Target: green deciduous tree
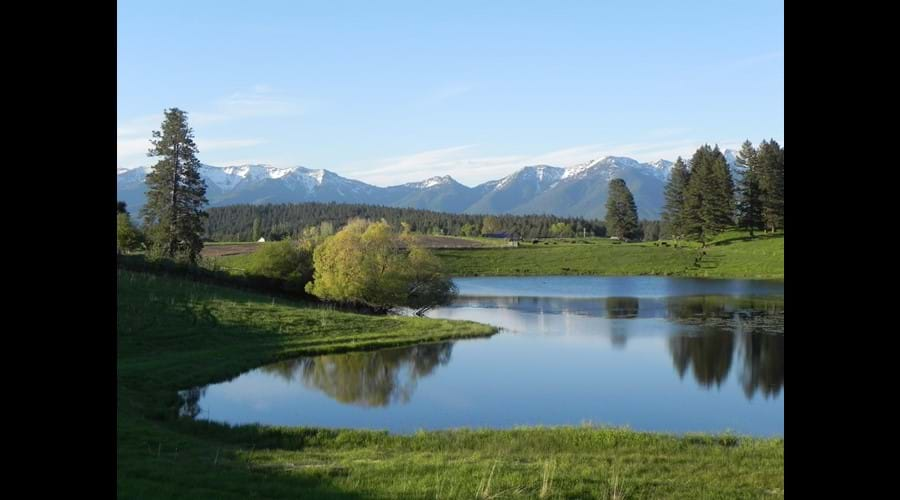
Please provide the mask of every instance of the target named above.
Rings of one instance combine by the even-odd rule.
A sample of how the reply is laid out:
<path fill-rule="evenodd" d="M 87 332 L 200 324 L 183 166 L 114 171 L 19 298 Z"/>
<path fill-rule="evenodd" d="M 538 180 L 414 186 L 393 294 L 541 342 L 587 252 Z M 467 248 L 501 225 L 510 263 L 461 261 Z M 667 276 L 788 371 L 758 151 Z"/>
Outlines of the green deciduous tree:
<path fill-rule="evenodd" d="M 499 219 L 494 216 L 486 216 L 483 220 L 482 225 L 481 234 L 484 235 L 497 233 L 502 231 L 503 229 Z"/>
<path fill-rule="evenodd" d="M 202 246 L 203 223 L 206 215 L 203 209 L 206 204 L 206 186 L 199 173 L 200 161 L 196 158 L 197 148 L 193 139 L 193 131 L 188 125 L 186 112 L 175 108 L 166 111 L 161 131 L 154 131 L 148 156 L 161 158 L 146 177 L 147 201 L 140 212 L 153 244 L 161 254 L 171 257 L 180 254 L 195 263 Z"/>
<path fill-rule="evenodd" d="M 639 229 L 639 224 L 636 206 L 632 194 L 626 185 L 625 181 L 621 179 L 612 179 L 609 183 L 607 204 L 606 205 L 607 212 L 606 217 L 607 234 L 612 237 L 617 237 L 621 239 L 629 239 L 634 237 L 637 233 Z"/>
<path fill-rule="evenodd" d="M 314 281 L 307 286 L 307 291 L 323 299 L 340 302 L 364 304 L 378 310 L 388 310 L 396 306 L 407 306 L 422 310 L 449 300 L 455 291 L 449 279 L 441 272 L 440 263 L 426 250 L 417 246 L 413 238 L 399 235 L 384 221 L 373 223 L 358 219 L 350 222 L 340 231 L 320 244 L 313 253 Z"/>
<path fill-rule="evenodd" d="M 420 246 L 412 245 L 407 256 L 408 266 L 404 278 L 406 290 L 406 297 L 402 305 L 415 309 L 417 314 L 421 315 L 427 310 L 437 305 L 445 304 L 451 301 L 457 292 L 455 285 L 443 272 L 442 265 L 439 259 L 426 249 Z"/>
<path fill-rule="evenodd" d="M 260 236 L 260 219 L 261 218 L 257 217 L 253 219 L 253 224 L 251 238 L 254 242 L 259 240 Z"/>
<path fill-rule="evenodd" d="M 307 246 L 300 246 L 296 241 L 284 240 L 278 242 L 266 243 L 257 251 L 253 253 L 247 270 L 250 274 L 285 280 L 291 284 L 294 288 L 302 290 L 305 284 L 312 278 L 312 260 L 311 249 Z"/>
<path fill-rule="evenodd" d="M 466 223 L 461 227 L 460 231 L 460 235 L 468 237 L 478 236 L 479 232 L 478 228 L 474 224 Z"/>
<path fill-rule="evenodd" d="M 562 222 L 558 222 L 551 225 L 549 229 L 550 235 L 553 237 L 574 237 L 574 231 L 570 225 Z"/>
<path fill-rule="evenodd" d="M 127 212 L 117 213 L 117 250 L 120 252 L 134 251 L 141 248 L 143 241 L 143 236 L 139 230 L 133 225 Z"/>

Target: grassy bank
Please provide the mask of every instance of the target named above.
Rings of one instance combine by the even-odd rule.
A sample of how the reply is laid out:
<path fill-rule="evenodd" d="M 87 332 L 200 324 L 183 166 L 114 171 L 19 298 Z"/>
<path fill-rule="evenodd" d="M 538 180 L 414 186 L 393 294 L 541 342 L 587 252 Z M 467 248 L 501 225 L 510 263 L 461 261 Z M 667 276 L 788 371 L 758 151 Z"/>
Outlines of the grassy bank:
<path fill-rule="evenodd" d="M 261 364 L 298 355 L 382 347 L 492 334 L 492 329 L 475 323 L 415 318 L 379 317 L 343 313 L 177 278 L 119 271 L 117 307 L 117 493 L 122 498 L 573 498 L 731 498 L 769 496 L 784 497 L 784 440 L 764 440 L 721 436 L 676 437 L 611 429 L 577 428 L 434 432 L 399 437 L 377 432 L 247 426 L 235 427 L 176 418 L 177 390 L 223 380 Z"/>
<path fill-rule="evenodd" d="M 680 243 L 678 248 L 659 245 L 655 242 L 621 243 L 602 238 L 542 240 L 537 243 L 526 242 L 515 248 L 448 250 L 434 251 L 444 263 L 448 272 L 455 276 L 573 275 L 647 275 L 724 278 L 784 279 L 784 234 L 760 235 L 751 239 L 746 233 L 730 232 L 721 235 L 703 249 L 696 243 Z"/>

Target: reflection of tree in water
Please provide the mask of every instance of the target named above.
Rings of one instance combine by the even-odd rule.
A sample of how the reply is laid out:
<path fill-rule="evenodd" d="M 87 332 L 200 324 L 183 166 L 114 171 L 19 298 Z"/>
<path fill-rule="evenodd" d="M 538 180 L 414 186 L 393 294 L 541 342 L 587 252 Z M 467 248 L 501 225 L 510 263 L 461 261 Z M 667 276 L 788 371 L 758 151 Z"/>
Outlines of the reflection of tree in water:
<path fill-rule="evenodd" d="M 607 316 L 612 319 L 618 319 L 635 318 L 638 316 L 639 308 L 639 299 L 635 297 L 606 297 L 606 306 Z"/>
<path fill-rule="evenodd" d="M 734 343 L 734 334 L 726 331 L 707 331 L 697 335 L 680 335 L 672 336 L 669 340 L 669 345 L 675 366 L 682 378 L 690 365 L 693 369 L 693 374 L 698 383 L 704 387 L 719 386 L 727 377 L 731 366 Z"/>
<path fill-rule="evenodd" d="M 783 297 L 761 298 L 721 296 L 689 296 L 667 298 L 666 307 L 670 321 L 685 324 L 694 324 L 704 326 L 717 326 L 731 329 L 745 327 L 761 328 L 770 333 L 783 333 L 784 305 Z"/>
<path fill-rule="evenodd" d="M 755 299 L 714 296 L 710 297 L 684 297 L 671 299 L 668 304 L 669 319 L 681 323 L 699 325 L 699 331 L 672 336 L 668 342 L 676 371 L 682 379 L 691 367 L 695 378 L 703 387 L 719 386 L 726 379 L 731 366 L 734 352 L 737 348 L 743 364 L 740 380 L 748 400 L 759 390 L 766 397 L 777 396 L 784 384 L 784 373 L 783 298 L 767 299 Z"/>
<path fill-rule="evenodd" d="M 386 406 L 394 402 L 407 402 L 415 388 L 418 379 L 431 374 L 438 365 L 446 365 L 450 360 L 453 342 L 444 342 L 394 349 L 303 358 L 284 362 L 262 368 L 266 372 L 279 375 L 288 380 L 294 380 L 298 374 L 302 377 L 302 382 L 309 387 L 318 389 L 340 402 L 366 406 Z"/>
<path fill-rule="evenodd" d="M 179 415 L 194 418 L 200 414 L 201 410 L 199 406 L 199 401 L 205 394 L 208 386 L 202 386 L 178 392 L 182 400 L 182 405 L 179 411 Z"/>
<path fill-rule="evenodd" d="M 752 398 L 757 390 L 766 398 L 778 396 L 784 385 L 784 336 L 769 334 L 757 331 L 752 331 L 743 335 L 742 347 L 744 359 L 744 369 L 740 378 L 745 393 L 748 398 Z"/>
<path fill-rule="evenodd" d="M 639 307 L 639 299 L 634 297 L 607 297 L 605 302 L 606 314 L 608 318 L 613 320 L 622 319 L 632 319 L 638 317 Z M 627 335 L 628 327 L 625 323 L 617 321 L 612 321 L 610 325 L 611 342 L 614 347 L 620 348 L 624 348 L 627 342 Z"/>

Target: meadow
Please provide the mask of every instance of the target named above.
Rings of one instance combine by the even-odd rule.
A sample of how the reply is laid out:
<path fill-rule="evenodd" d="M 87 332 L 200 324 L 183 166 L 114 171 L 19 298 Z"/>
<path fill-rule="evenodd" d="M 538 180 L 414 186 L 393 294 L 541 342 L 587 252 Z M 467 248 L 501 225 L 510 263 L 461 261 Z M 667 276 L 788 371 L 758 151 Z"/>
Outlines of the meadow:
<path fill-rule="evenodd" d="M 181 277 L 127 271 L 117 270 L 117 493 L 124 498 L 509 498 L 754 498 L 762 496 L 784 497 L 784 440 L 751 438 L 731 435 L 668 435 L 590 426 L 501 430 L 469 429 L 397 435 L 373 431 L 226 425 L 178 416 L 179 390 L 226 380 L 256 366 L 291 357 L 493 335 L 494 328 L 474 323 L 423 318 L 351 314 L 314 304 L 197 282 Z"/>
<path fill-rule="evenodd" d="M 671 240 L 663 242 L 620 242 L 606 238 L 552 238 L 519 242 L 519 247 L 509 247 L 503 239 L 428 236 L 427 241 L 435 255 L 443 262 L 446 272 L 452 276 L 534 276 L 547 275 L 639 276 L 643 275 L 685 277 L 759 279 L 784 280 L 784 233 L 756 234 L 752 239 L 746 232 L 730 231 L 719 235 L 702 248 L 699 242 L 678 242 L 677 248 Z M 243 251 L 220 254 L 211 246 L 205 264 L 241 275 L 253 259 L 252 253 L 258 246 L 244 244 L 237 247 Z M 460 240 L 467 240 L 473 242 L 473 248 L 446 248 Z M 445 245 L 441 244 L 441 238 L 454 241 Z"/>
<path fill-rule="evenodd" d="M 677 248 L 672 241 L 625 243 L 605 238 L 566 238 L 521 242 L 518 248 L 505 247 L 485 249 L 435 250 L 435 254 L 442 260 L 448 273 L 454 276 L 590 275 L 611 276 L 646 275 L 715 278 L 784 279 L 784 235 L 780 233 L 751 237 L 746 233 L 733 231 L 720 234 L 703 248 L 696 242 L 679 242 Z"/>

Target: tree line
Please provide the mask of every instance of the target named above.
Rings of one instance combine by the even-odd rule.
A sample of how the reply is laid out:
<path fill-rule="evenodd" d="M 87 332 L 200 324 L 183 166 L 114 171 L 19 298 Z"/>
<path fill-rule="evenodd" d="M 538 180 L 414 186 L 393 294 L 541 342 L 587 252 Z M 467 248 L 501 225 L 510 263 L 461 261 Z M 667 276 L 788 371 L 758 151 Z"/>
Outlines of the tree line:
<path fill-rule="evenodd" d="M 569 236 L 606 236 L 606 230 L 603 221 L 545 215 L 478 215 L 445 213 L 418 209 L 356 204 L 307 202 L 303 203 L 254 205 L 246 204 L 209 208 L 205 237 L 214 241 L 255 241 L 261 237 L 267 240 L 296 239 L 302 236 L 304 229 L 327 222 L 339 229 L 352 219 L 383 220 L 395 228 L 403 227 L 412 232 L 423 234 L 463 236 L 477 236 L 500 233 L 515 234 L 524 239 Z"/>
<path fill-rule="evenodd" d="M 737 159 L 739 177 L 736 183 L 724 155 L 717 146 L 712 148 L 708 145 L 701 146 L 687 163 L 679 156 L 673 167 L 665 191 L 665 204 L 662 216 L 662 230 L 664 237 L 677 239 L 694 239 L 705 241 L 723 230 L 737 226 L 750 232 L 763 230 L 773 232 L 784 229 L 784 149 L 774 140 L 762 141 L 756 149 L 749 140 L 744 142 Z"/>

